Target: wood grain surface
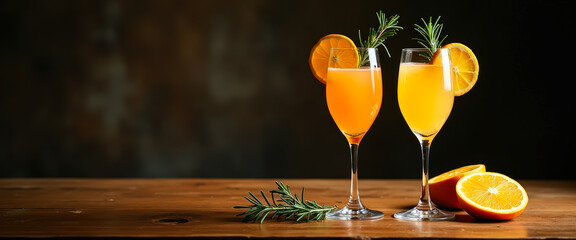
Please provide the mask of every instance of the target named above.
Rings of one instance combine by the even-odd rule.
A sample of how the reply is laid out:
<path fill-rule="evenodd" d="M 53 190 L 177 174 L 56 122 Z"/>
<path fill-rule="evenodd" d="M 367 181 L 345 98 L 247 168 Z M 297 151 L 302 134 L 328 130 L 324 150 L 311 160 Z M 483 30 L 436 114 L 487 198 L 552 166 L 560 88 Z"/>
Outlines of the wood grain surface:
<path fill-rule="evenodd" d="M 456 211 L 456 220 L 441 222 L 413 222 L 396 220 L 392 217 L 393 213 L 410 207 L 417 202 L 419 182 L 415 180 L 360 180 L 361 198 L 367 207 L 385 212 L 385 217 L 379 220 L 359 221 L 328 220 L 317 222 L 291 222 L 268 220 L 262 224 L 244 223 L 236 215 L 242 211 L 232 207 L 236 205 L 250 205 L 243 197 L 250 191 L 255 193 L 262 189 L 266 191 L 275 188 L 274 180 L 281 180 L 296 192 L 306 187 L 305 199 L 316 200 L 321 204 L 343 206 L 348 197 L 349 180 L 303 179 L 0 179 L 0 238 L 130 238 L 134 239 L 163 238 L 191 239 L 196 238 L 321 238 L 388 239 L 409 238 L 440 239 L 444 238 L 469 239 L 485 238 L 504 239 L 576 239 L 576 181 L 519 181 L 527 190 L 530 200 L 524 213 L 511 221 L 494 222 L 477 220 L 462 211 Z"/>

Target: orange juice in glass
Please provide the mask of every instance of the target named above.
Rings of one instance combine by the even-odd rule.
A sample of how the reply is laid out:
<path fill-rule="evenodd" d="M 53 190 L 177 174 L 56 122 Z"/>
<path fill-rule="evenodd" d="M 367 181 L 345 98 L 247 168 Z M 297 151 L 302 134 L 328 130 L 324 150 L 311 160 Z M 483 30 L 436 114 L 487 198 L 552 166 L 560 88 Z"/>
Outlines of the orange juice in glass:
<path fill-rule="evenodd" d="M 384 216 L 382 212 L 369 209 L 364 206 L 360 199 L 358 187 L 358 145 L 371 126 L 379 112 L 382 100 L 382 78 L 377 48 L 347 48 L 343 49 L 331 48 L 326 83 L 326 98 L 330 114 L 338 127 L 348 141 L 351 155 L 351 185 L 350 196 L 346 206 L 327 215 L 328 218 L 344 220 L 361 219 L 375 219 Z M 354 62 L 343 64 L 346 59 L 354 59 Z M 351 58 L 348 56 L 360 56 Z"/>
<path fill-rule="evenodd" d="M 345 69 L 337 68 L 328 68 L 328 82 L 326 85 L 326 96 L 330 113 L 339 128 L 351 143 L 358 144 L 370 127 L 377 116 L 382 102 L 382 85 L 381 72 L 380 68 L 371 69 L 367 68 Z"/>
<path fill-rule="evenodd" d="M 403 116 L 412 131 L 424 138 L 429 138 L 439 132 L 449 115 L 453 105 L 454 95 L 450 84 L 444 83 L 450 79 L 443 76 L 450 73 L 443 70 L 445 66 L 425 63 L 401 63 L 399 71 L 398 90 L 398 99 L 400 108 Z"/>

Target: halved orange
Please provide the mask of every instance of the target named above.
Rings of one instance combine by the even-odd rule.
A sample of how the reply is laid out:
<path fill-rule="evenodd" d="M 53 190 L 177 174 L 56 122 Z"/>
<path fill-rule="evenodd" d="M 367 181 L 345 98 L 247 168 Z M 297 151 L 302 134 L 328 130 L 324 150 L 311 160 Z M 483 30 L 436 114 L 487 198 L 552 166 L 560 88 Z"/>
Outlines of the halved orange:
<path fill-rule="evenodd" d="M 325 84 L 327 79 L 327 74 L 331 48 L 351 48 L 356 49 L 354 42 L 349 38 L 343 35 L 337 34 L 331 34 L 321 38 L 312 48 L 309 58 L 309 64 L 313 74 L 319 81 Z M 349 68 L 356 68 L 358 64 L 359 59 L 357 51 L 352 52 L 354 53 L 343 56 L 334 56 L 333 60 L 336 67 Z"/>
<path fill-rule="evenodd" d="M 469 214 L 477 218 L 492 220 L 509 220 L 521 214 L 527 206 L 528 201 L 528 197 L 524 188 L 516 181 L 503 174 L 491 172 L 477 173 L 468 175 L 459 180 L 456 186 L 456 190 L 461 207 Z"/>
<path fill-rule="evenodd" d="M 441 174 L 429 180 L 429 185 L 430 197 L 433 203 L 443 208 L 456 209 L 461 209 L 460 205 L 458 201 L 458 197 L 456 191 L 456 185 L 459 180 L 465 176 L 473 173 L 482 172 L 486 172 L 485 165 L 481 164 L 477 164 L 475 165 L 470 165 L 458 168 Z"/>
<path fill-rule="evenodd" d="M 479 66 L 478 61 L 476 57 L 472 51 L 466 46 L 460 43 L 451 43 L 441 47 L 445 49 L 449 49 L 450 53 L 450 57 L 452 64 L 452 69 L 454 73 L 453 78 L 453 87 L 455 96 L 460 96 L 470 91 L 477 81 L 479 73 Z"/>

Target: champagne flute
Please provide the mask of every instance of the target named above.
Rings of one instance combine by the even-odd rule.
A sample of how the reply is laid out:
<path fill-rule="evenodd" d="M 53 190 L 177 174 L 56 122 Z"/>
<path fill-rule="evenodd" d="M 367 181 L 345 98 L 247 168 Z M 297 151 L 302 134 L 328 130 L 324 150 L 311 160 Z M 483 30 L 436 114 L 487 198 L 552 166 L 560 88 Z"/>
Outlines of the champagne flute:
<path fill-rule="evenodd" d="M 437 209 L 430 199 L 428 186 L 429 172 L 429 160 L 430 144 L 447 119 L 453 106 L 454 96 L 452 85 L 452 73 L 448 49 L 439 49 L 430 63 L 424 56 L 428 50 L 423 48 L 407 48 L 402 50 L 398 81 L 398 100 L 400 109 L 406 122 L 421 144 L 422 158 L 422 182 L 419 202 L 415 207 L 409 210 L 395 213 L 394 217 L 401 220 L 422 221 L 428 221 L 449 220 L 454 218 L 454 214 Z"/>
<path fill-rule="evenodd" d="M 346 206 L 334 212 L 328 214 L 327 218 L 344 220 L 361 219 L 374 219 L 383 217 L 383 212 L 368 209 L 361 203 L 358 186 L 358 150 L 359 144 L 377 116 L 382 102 L 382 78 L 377 48 L 354 48 L 340 49 L 332 48 L 330 54 L 326 86 L 326 95 L 328 108 L 333 119 L 340 130 L 347 139 L 350 147 L 351 161 L 351 188 L 349 200 Z M 350 56 L 360 56 L 359 64 L 342 64 L 343 59 Z"/>

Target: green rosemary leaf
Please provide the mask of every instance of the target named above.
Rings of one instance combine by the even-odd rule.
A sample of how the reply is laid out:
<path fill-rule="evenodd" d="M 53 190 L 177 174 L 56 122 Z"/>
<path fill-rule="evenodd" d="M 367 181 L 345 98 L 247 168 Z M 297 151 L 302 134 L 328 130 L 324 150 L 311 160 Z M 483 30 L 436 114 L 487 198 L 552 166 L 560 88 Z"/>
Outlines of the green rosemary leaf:
<path fill-rule="evenodd" d="M 305 215 L 306 217 L 306 213 L 300 213 L 296 215 L 298 216 L 297 217 L 296 221 L 300 221 Z"/>
<path fill-rule="evenodd" d="M 249 193 L 259 205 L 263 205 L 262 204 L 259 200 L 253 193 L 249 192 Z"/>
<path fill-rule="evenodd" d="M 269 206 L 271 206 L 270 201 L 269 203 L 268 199 L 262 190 L 260 192 L 264 199 L 268 205 Z"/>
<path fill-rule="evenodd" d="M 254 205 L 258 205 L 258 202 L 251 199 L 247 197 L 243 197 L 246 199 L 250 202 L 254 204 Z"/>
<path fill-rule="evenodd" d="M 433 55 L 438 49 L 442 47 L 442 42 L 445 40 L 447 36 L 440 38 L 443 27 L 443 24 L 439 24 L 440 16 L 432 23 L 432 16 L 427 23 L 422 17 L 423 26 L 416 24 L 414 29 L 423 37 L 421 38 L 412 38 L 419 44 L 428 50 L 426 54 L 422 55 L 429 61 L 432 59 Z"/>
<path fill-rule="evenodd" d="M 266 213 L 262 218 L 261 217 L 260 224 L 263 222 L 270 212 L 266 212 Z"/>
<path fill-rule="evenodd" d="M 247 211 L 236 216 L 240 216 L 244 214 L 248 214 L 246 215 L 248 216 L 252 215 L 252 213 L 258 211 L 260 210 L 256 207 L 254 207 Z"/>
<path fill-rule="evenodd" d="M 394 15 L 387 19 L 386 16 L 382 11 L 376 13 L 378 19 L 379 25 L 378 29 L 370 28 L 368 37 L 364 40 L 362 40 L 360 29 L 358 32 L 360 44 L 361 48 L 376 48 L 382 45 L 386 51 L 388 56 L 391 57 L 390 53 L 388 49 L 384 43 L 386 39 L 393 36 L 397 34 L 397 31 L 404 29 L 400 26 L 398 26 L 398 19 L 401 18 L 397 15 Z M 361 53 L 360 58 L 360 62 L 359 66 L 363 66 L 368 60 L 368 57 L 366 53 Z"/>
<path fill-rule="evenodd" d="M 278 208 L 278 206 L 274 197 L 274 194 L 271 194 L 272 202 L 276 208 L 277 206 Z"/>
<path fill-rule="evenodd" d="M 263 214 L 267 212 L 268 211 L 263 210 L 263 211 L 258 212 L 255 217 L 254 220 L 254 222 L 259 221 L 259 220 Z"/>
<path fill-rule="evenodd" d="M 313 220 L 317 220 L 316 221 L 320 219 L 323 215 L 319 213 L 317 214 L 316 215 Z"/>

